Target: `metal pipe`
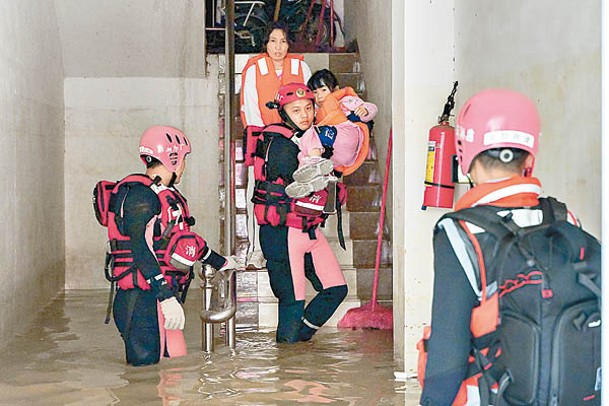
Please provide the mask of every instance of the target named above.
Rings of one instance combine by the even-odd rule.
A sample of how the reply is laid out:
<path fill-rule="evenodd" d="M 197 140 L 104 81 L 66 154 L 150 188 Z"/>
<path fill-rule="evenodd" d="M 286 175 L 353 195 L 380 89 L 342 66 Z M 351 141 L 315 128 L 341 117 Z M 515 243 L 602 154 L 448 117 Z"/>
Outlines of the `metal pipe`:
<path fill-rule="evenodd" d="M 609 185 L 609 146 L 609 76 L 608 72 L 609 66 L 609 0 L 603 0 L 601 3 L 601 47 L 601 84 L 602 88 L 601 97 L 601 146 L 602 150 L 601 177 L 601 241 L 603 241 L 602 248 L 602 271 L 606 276 L 606 272 L 609 268 L 609 250 L 607 242 L 609 241 L 609 188 L 606 186 Z M 606 389 L 609 388 L 609 351 L 605 350 L 602 353 L 602 376 L 601 381 L 602 389 L 607 394 Z M 605 322 L 602 326 L 602 337 L 609 337 L 609 324 Z M 602 288 L 606 293 L 609 289 L 609 278 L 603 276 L 602 283 Z M 609 311 L 605 305 L 602 309 L 602 319 L 608 320 L 605 317 L 609 316 Z"/>
<path fill-rule="evenodd" d="M 235 285 L 234 270 L 216 271 L 211 267 L 206 266 L 206 292 L 207 298 L 205 307 L 201 312 L 200 316 L 203 321 L 209 323 L 222 323 L 234 317 L 237 305 L 235 291 Z"/>
<path fill-rule="evenodd" d="M 227 255 L 232 255 L 234 252 L 234 246 L 235 226 L 234 222 L 235 214 L 235 178 L 233 165 L 235 161 L 235 155 L 234 144 L 232 140 L 235 113 L 234 102 L 235 86 L 234 82 L 235 78 L 234 22 L 235 16 L 234 0 L 227 0 L 226 5 L 226 11 L 225 54 L 226 61 L 225 76 L 225 121 L 224 154 L 225 219 L 224 232 L 224 250 Z M 226 335 L 232 337 L 232 341 L 227 342 L 231 349 L 235 348 L 235 335 L 236 325 L 234 316 L 226 323 Z M 236 292 L 236 280 L 233 289 Z M 233 278 L 237 278 L 234 273 Z"/>
<path fill-rule="evenodd" d="M 231 299 L 230 297 L 231 302 L 235 305 L 232 318 L 228 319 L 226 323 L 226 327 L 225 344 L 233 351 L 236 347 L 236 320 L 235 316 L 237 299 L 237 293 L 236 284 L 237 282 L 236 277 L 237 273 L 233 272 L 230 278 L 229 284 L 234 288 L 230 290 Z"/>
<path fill-rule="evenodd" d="M 210 304 L 212 292 L 212 286 L 210 282 L 211 276 L 213 276 L 213 269 L 209 266 L 203 264 L 201 271 L 202 287 L 202 295 L 203 309 L 207 310 L 210 308 Z M 212 352 L 214 347 L 214 330 L 213 323 L 208 322 L 202 318 L 202 349 L 207 352 Z"/>

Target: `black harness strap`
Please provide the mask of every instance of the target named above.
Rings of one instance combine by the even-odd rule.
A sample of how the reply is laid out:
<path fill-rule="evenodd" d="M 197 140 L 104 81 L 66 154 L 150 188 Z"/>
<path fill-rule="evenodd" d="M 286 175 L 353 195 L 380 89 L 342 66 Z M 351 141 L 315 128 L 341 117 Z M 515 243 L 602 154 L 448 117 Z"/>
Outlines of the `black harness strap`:
<path fill-rule="evenodd" d="M 128 339 L 130 328 L 137 299 L 142 290 L 138 289 L 132 289 L 127 306 L 127 323 L 123 334 L 125 341 Z"/>
<path fill-rule="evenodd" d="M 337 232 L 339 240 L 339 243 L 343 250 L 346 250 L 345 238 L 344 237 L 342 221 L 342 212 L 341 205 L 339 200 L 338 193 L 337 192 L 336 200 L 336 204 L 337 226 Z"/>

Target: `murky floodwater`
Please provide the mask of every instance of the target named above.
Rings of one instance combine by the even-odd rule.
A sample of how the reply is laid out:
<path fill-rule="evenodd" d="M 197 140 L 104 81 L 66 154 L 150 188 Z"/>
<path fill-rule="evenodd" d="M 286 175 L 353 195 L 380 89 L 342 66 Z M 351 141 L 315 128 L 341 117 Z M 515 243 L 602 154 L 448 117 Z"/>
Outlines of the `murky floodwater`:
<path fill-rule="evenodd" d="M 13 342 L 0 355 L 0 405 L 7 405 L 239 405 L 291 405 L 295 404 L 368 405 L 417 405 L 417 389 L 413 385 L 395 381 L 393 374 L 392 333 L 385 331 L 349 331 L 324 328 L 311 342 L 288 345 L 275 343 L 273 331 L 238 331 L 236 351 L 232 354 L 219 338 L 216 342 L 216 351 L 208 355 L 200 350 L 201 333 L 196 292 L 188 300 L 186 335 L 189 353 L 186 357 L 162 361 L 156 365 L 136 368 L 125 365 L 122 343 L 114 325 L 103 325 L 107 291 L 68 292 L 42 312 L 36 326 Z"/>

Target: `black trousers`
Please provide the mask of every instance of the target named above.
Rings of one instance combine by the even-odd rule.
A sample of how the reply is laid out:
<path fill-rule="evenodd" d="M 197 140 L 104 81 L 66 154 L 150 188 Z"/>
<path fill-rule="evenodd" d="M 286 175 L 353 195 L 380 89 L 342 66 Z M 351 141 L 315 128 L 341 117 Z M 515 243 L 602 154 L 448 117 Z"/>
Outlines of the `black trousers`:
<path fill-rule="evenodd" d="M 157 307 L 157 299 L 155 293 L 150 290 L 133 289 L 127 290 L 118 289 L 114 302 L 113 311 L 114 320 L 124 342 L 127 363 L 136 366 L 155 364 L 159 362 L 161 354 Z"/>

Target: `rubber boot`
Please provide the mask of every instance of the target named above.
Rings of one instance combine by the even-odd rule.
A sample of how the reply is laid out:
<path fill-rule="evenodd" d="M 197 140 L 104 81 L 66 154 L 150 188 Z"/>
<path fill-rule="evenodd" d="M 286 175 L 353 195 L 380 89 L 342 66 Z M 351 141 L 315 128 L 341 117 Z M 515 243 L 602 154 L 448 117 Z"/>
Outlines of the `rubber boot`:
<path fill-rule="evenodd" d="M 346 285 L 342 285 L 325 289 L 319 292 L 306 308 L 304 312 L 304 316 L 299 331 L 299 340 L 304 341 L 310 340 L 317 330 L 327 322 L 347 295 L 348 289 Z"/>

